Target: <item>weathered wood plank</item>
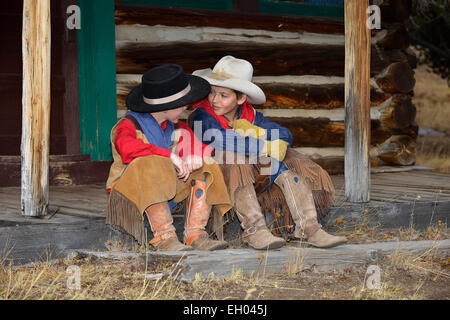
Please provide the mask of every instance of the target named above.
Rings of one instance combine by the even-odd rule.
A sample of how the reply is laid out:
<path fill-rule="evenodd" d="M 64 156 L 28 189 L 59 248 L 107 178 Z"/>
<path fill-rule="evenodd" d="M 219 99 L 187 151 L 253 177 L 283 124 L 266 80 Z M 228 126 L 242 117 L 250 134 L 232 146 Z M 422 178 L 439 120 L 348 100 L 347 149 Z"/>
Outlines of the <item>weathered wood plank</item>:
<path fill-rule="evenodd" d="M 400 176 L 396 179 L 389 179 L 385 177 L 381 178 L 376 184 L 383 185 L 398 185 L 403 186 L 407 188 L 418 187 L 420 188 L 422 186 L 421 183 L 428 189 L 433 189 L 437 191 L 442 190 L 442 192 L 450 190 L 450 187 L 446 181 L 442 181 L 430 180 L 429 177 L 419 176 L 414 175 L 411 171 L 411 176 L 404 179 Z"/>
<path fill-rule="evenodd" d="M 404 198 L 407 198 L 412 201 L 421 202 L 425 202 L 429 201 L 436 202 L 442 202 L 449 201 L 450 195 L 449 193 L 441 193 L 436 190 L 430 189 L 417 188 L 410 186 L 407 187 L 403 186 L 396 186 L 380 185 L 372 184 L 372 187 L 375 192 L 380 195 L 384 195 L 388 199 L 392 198 L 396 198 L 400 196 Z"/>
<path fill-rule="evenodd" d="M 450 212 L 450 200 L 437 202 L 433 201 L 416 202 L 412 201 L 403 202 L 397 201 L 387 202 L 383 198 L 384 204 L 382 205 L 373 206 L 371 202 L 364 204 L 357 205 L 352 203 L 346 202 L 340 207 L 333 207 L 321 223 L 325 226 L 335 223 L 336 219 L 340 218 L 349 223 L 360 223 L 366 218 L 368 225 L 377 225 L 383 228 L 392 228 L 407 227 L 411 226 L 418 230 L 424 229 L 440 220 L 446 224 L 448 220 L 448 212 Z M 364 215 L 365 209 L 371 215 Z"/>
<path fill-rule="evenodd" d="M 43 216 L 47 215 L 48 206 L 49 162 L 50 110 L 51 48 L 50 0 L 45 0 L 37 2 L 32 0 L 24 0 L 23 13 L 22 52 L 23 59 L 22 128 L 22 140 L 21 144 L 22 156 L 22 199 L 22 215 L 27 216 Z"/>
<path fill-rule="evenodd" d="M 233 273 L 239 270 L 244 274 L 256 277 L 262 277 L 269 273 L 284 273 L 290 268 L 320 272 L 325 271 L 336 271 L 355 266 L 361 266 L 376 262 L 380 255 L 390 255 L 394 253 L 399 253 L 406 256 L 418 256 L 431 250 L 439 257 L 448 257 L 450 250 L 450 240 L 444 240 L 437 244 L 432 241 L 419 241 L 385 242 L 366 244 L 348 244 L 325 250 L 305 247 L 300 244 L 296 247 L 284 248 L 267 251 L 261 257 L 261 251 L 250 249 L 242 249 L 222 250 L 205 253 L 200 251 L 176 252 L 148 252 L 144 254 L 128 253 L 121 256 L 115 253 L 99 252 L 84 250 L 75 250 L 78 254 L 113 260 L 134 258 L 143 261 L 153 261 L 166 256 L 166 260 L 179 262 L 173 267 L 178 268 L 180 279 L 186 281 L 193 281 L 199 273 L 203 279 L 213 272 L 215 277 L 224 278 L 232 277 Z"/>
<path fill-rule="evenodd" d="M 359 1 L 344 1 L 345 17 L 345 102 L 346 106 L 345 133 L 345 193 L 350 202 L 368 202 L 370 198 L 370 162 L 369 151 L 371 143 L 370 102 L 370 82 L 371 67 L 370 30 L 366 27 L 368 0 Z"/>
<path fill-rule="evenodd" d="M 24 263 L 57 258 L 59 256 L 65 256 L 69 250 L 84 248 L 94 250 L 106 250 L 108 241 L 116 241 L 120 240 L 124 243 L 129 242 L 128 238 L 119 233 L 112 230 L 105 223 L 105 218 L 98 218 L 84 219 L 70 217 L 77 222 L 68 223 L 64 222 L 51 224 L 28 225 L 24 225 L 5 227 L 0 227 L 0 242 L 6 246 L 0 249 L 7 251 L 11 249 L 7 260 L 14 260 L 14 264 L 22 264 Z"/>

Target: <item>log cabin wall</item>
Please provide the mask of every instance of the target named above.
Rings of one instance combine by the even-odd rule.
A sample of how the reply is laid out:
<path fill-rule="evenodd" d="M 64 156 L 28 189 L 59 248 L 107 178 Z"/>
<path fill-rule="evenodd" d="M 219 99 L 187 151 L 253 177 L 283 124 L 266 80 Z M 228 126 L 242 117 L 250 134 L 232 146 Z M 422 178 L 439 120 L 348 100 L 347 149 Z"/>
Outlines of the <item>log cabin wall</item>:
<path fill-rule="evenodd" d="M 312 158 L 332 173 L 342 173 L 344 166 L 344 74 L 345 52 L 344 26 L 342 18 L 314 17 L 261 13 L 255 1 L 235 1 L 234 11 L 226 8 L 220 11 L 186 8 L 171 8 L 116 4 L 116 52 L 118 117 L 123 116 L 127 109 L 124 102 L 129 91 L 139 83 L 141 75 L 150 68 L 163 63 L 179 63 L 189 74 L 197 69 L 212 67 L 223 55 L 230 55 L 250 61 L 254 67 L 254 82 L 263 89 L 267 97 L 266 104 L 254 107 L 270 119 L 290 129 L 294 137 L 293 147 Z M 415 164 L 415 146 L 418 130 L 415 120 L 416 111 L 411 99 L 415 82 L 413 70 L 418 63 L 410 48 L 405 22 L 409 14 L 410 1 L 385 1 L 380 5 L 382 16 L 382 29 L 372 31 L 371 70 L 371 166 L 389 165 L 396 166 Z"/>
<path fill-rule="evenodd" d="M 50 154 L 54 155 L 71 154 L 78 154 L 80 149 L 78 113 L 78 83 L 76 34 L 68 34 L 66 26 L 66 14 L 65 9 L 68 3 L 72 4 L 77 2 L 68 0 L 51 0 L 51 7 L 51 89 Z M 22 39 L 23 1 L 11 0 L 0 1 L 0 38 L 2 45 L 0 52 L 0 94 L 2 98 L 0 104 L 0 155 L 16 156 L 20 155 L 22 122 Z"/>

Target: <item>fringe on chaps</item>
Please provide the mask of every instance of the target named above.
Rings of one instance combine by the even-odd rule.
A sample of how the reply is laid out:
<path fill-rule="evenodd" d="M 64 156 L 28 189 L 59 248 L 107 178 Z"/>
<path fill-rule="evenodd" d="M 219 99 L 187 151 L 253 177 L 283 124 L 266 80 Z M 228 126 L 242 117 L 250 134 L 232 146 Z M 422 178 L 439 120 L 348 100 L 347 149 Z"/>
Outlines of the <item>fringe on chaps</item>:
<path fill-rule="evenodd" d="M 226 184 L 229 192 L 232 203 L 234 206 L 234 193 L 239 187 L 251 184 L 255 187 L 259 202 L 265 216 L 270 213 L 273 216 L 268 219 L 273 221 L 273 225 L 269 226 L 274 234 L 280 235 L 293 232 L 295 226 L 290 212 L 282 191 L 276 184 L 272 184 L 269 189 L 266 187 L 270 185 L 270 176 L 260 174 L 262 165 L 255 164 L 227 164 L 221 166 Z M 335 194 L 335 190 L 331 179 L 328 173 L 321 167 L 309 158 L 290 148 L 288 148 L 285 158 L 283 162 L 288 169 L 295 172 L 305 180 L 311 187 L 318 216 L 318 220 L 323 219 L 327 214 L 334 200 Z"/>
<path fill-rule="evenodd" d="M 110 194 L 106 212 L 107 212 L 106 219 L 106 223 L 133 237 L 141 245 L 147 243 L 147 236 L 144 224 L 144 216 L 133 202 L 129 200 L 119 192 L 113 189 Z"/>

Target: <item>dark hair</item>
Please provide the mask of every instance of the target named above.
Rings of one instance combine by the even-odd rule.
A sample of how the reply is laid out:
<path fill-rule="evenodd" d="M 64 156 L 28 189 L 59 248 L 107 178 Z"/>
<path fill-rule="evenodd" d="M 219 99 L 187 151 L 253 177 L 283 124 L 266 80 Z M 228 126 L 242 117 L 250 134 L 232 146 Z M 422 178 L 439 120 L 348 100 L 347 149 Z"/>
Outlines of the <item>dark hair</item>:
<path fill-rule="evenodd" d="M 241 92 L 233 89 L 231 89 L 236 95 L 238 100 L 241 99 L 244 94 L 244 93 Z"/>

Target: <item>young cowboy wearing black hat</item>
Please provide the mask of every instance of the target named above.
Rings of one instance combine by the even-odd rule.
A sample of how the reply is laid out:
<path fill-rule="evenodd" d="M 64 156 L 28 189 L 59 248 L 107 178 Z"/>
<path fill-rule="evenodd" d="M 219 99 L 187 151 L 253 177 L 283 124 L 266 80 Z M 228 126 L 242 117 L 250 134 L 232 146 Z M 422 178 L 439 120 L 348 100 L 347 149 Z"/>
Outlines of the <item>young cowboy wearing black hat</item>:
<path fill-rule="evenodd" d="M 213 204 L 222 215 L 231 208 L 229 197 L 220 168 L 214 161 L 203 161 L 203 157 L 210 159 L 212 149 L 200 142 L 186 124 L 177 120 L 187 105 L 205 97 L 210 91 L 210 83 L 199 77 L 185 74 L 181 66 L 173 64 L 168 64 L 153 68 L 144 74 L 140 85 L 131 91 L 126 100 L 127 105 L 131 111 L 112 128 L 111 141 L 114 161 L 111 167 L 107 185 L 110 194 L 107 212 L 107 223 L 130 234 L 141 244 L 147 241 L 144 225 L 144 213 L 147 217 L 154 236 L 149 243 L 157 250 L 166 251 L 197 250 L 213 250 L 222 249 L 227 246 L 227 242 L 210 239 L 205 229 Z M 189 196 L 184 234 L 184 245 L 179 241 L 176 235 L 171 212 L 176 203 L 184 200 Z"/>

